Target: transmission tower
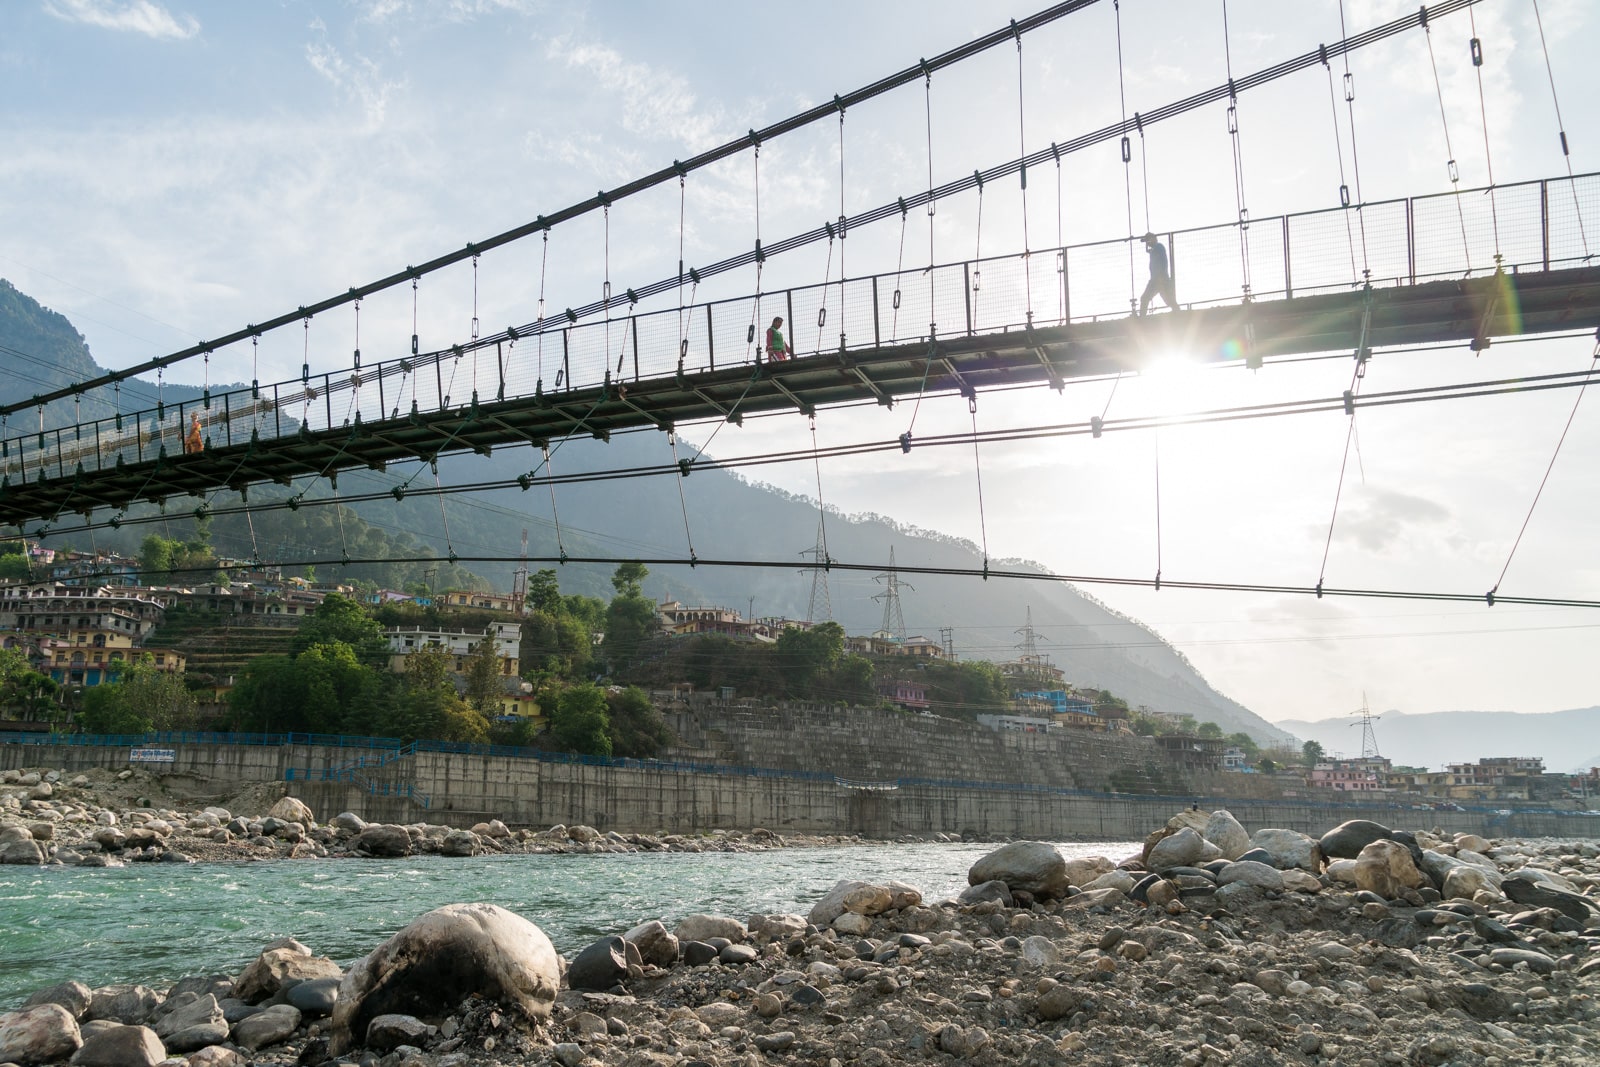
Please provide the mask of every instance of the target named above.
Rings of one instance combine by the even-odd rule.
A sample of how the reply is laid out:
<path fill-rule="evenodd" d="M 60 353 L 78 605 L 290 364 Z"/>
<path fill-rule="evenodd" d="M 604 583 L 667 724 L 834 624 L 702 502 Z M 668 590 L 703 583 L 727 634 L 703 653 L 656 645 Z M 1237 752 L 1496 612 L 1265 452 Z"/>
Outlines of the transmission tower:
<path fill-rule="evenodd" d="M 1024 639 L 1017 647 L 1022 651 L 1021 662 L 1031 668 L 1037 669 L 1041 664 L 1041 658 L 1038 653 L 1037 644 L 1038 633 L 1034 629 L 1031 618 L 1031 605 L 1026 610 L 1026 619 L 1025 626 L 1015 632 Z"/>
<path fill-rule="evenodd" d="M 1377 743 L 1373 724 L 1381 719 L 1381 716 L 1377 717 L 1372 716 L 1365 693 L 1363 693 L 1363 707 L 1351 714 L 1360 716 L 1359 722 L 1350 724 L 1354 726 L 1359 724 L 1362 728 L 1361 751 L 1361 759 L 1374 758 L 1380 755 Z"/>
<path fill-rule="evenodd" d="M 521 534 L 521 555 L 519 565 L 513 572 L 512 594 L 518 615 L 524 615 L 526 611 L 528 572 L 527 556 L 528 536 L 527 528 L 523 528 Z"/>
<path fill-rule="evenodd" d="M 831 605 L 826 566 L 830 562 L 825 545 L 824 529 L 820 517 L 816 543 L 812 548 L 802 551 L 798 555 L 811 557 L 814 566 L 802 569 L 801 573 L 811 573 L 812 585 L 806 618 L 808 627 L 820 621 L 832 621 Z M 820 605 L 820 619 L 817 613 Z"/>
<path fill-rule="evenodd" d="M 953 627 L 941 627 L 939 632 L 940 634 L 940 641 L 943 647 L 946 659 L 953 661 L 955 660 L 955 655 L 953 643 Z"/>
<path fill-rule="evenodd" d="M 902 588 L 914 591 L 914 587 L 899 580 L 894 564 L 894 552 L 891 545 L 889 557 L 889 568 L 886 573 L 874 576 L 874 581 L 884 584 L 884 591 L 871 599 L 883 602 L 884 608 L 881 630 L 903 646 L 907 637 L 899 594 Z"/>

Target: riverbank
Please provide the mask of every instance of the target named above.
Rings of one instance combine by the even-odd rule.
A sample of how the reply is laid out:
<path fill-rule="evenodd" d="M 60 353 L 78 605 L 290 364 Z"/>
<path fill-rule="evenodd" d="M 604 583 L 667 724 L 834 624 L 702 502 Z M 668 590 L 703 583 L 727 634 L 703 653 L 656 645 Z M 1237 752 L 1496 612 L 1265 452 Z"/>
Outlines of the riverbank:
<path fill-rule="evenodd" d="M 310 808 L 278 783 L 247 784 L 234 792 L 210 797 L 215 803 L 177 807 L 181 799 L 166 792 L 162 777 L 146 771 L 93 768 L 81 773 L 33 769 L 0 772 L 0 863 L 111 867 L 143 862 L 218 862 L 365 857 L 524 855 L 653 852 L 747 852 L 789 847 L 821 847 L 862 842 L 858 835 L 780 834 L 764 829 L 717 831 L 701 835 L 602 832 L 583 825 L 512 829 L 496 818 L 466 828 L 415 820 L 404 825 L 368 822 L 352 812 L 343 812 L 319 825 Z M 950 840 L 949 835 L 937 834 L 927 840 Z"/>
<path fill-rule="evenodd" d="M 295 941 L 272 944 L 238 973 L 188 976 L 163 992 L 132 984 L 92 990 L 69 982 L 37 993 L 23 1012 L 0 1017 L 0 1052 L 19 1062 L 62 1062 L 79 1047 L 77 1063 L 193 1064 L 380 1063 L 387 1067 L 454 1067 L 482 1063 L 640 1066 L 812 1063 L 885 1067 L 910 1060 L 988 1065 L 1143 1064 L 1180 1067 L 1348 1064 L 1507 1067 L 1535 1062 L 1575 1067 L 1600 1063 L 1600 848 L 1592 841 L 1495 841 L 1349 822 L 1316 838 L 1273 827 L 1249 833 L 1225 812 L 1183 811 L 1127 856 L 1065 856 L 1052 845 L 1020 841 L 981 856 L 966 872 L 967 890 L 940 900 L 896 879 L 851 882 L 812 895 L 806 914 L 688 914 L 669 925 L 638 914 L 561 959 L 535 925 L 541 916 L 483 904 L 430 911 L 347 969 Z"/>

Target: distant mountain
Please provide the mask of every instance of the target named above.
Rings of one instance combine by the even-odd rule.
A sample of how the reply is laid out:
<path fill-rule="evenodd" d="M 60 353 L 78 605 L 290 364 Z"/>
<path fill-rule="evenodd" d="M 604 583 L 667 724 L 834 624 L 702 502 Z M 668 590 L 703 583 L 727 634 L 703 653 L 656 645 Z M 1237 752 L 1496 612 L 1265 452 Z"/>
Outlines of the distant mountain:
<path fill-rule="evenodd" d="M 1592 752 L 1600 742 L 1600 706 L 1539 714 L 1506 712 L 1462 711 L 1410 714 L 1393 711 L 1384 713 L 1374 727 L 1380 753 L 1399 764 L 1438 769 L 1450 762 L 1475 762 L 1481 758 L 1500 756 L 1541 756 L 1548 771 L 1566 773 L 1600 764 L 1600 753 L 1579 760 L 1573 754 Z M 1360 727 L 1347 717 L 1314 721 L 1284 721 L 1277 724 L 1304 739 L 1319 741 L 1329 754 L 1359 755 Z"/>
<path fill-rule="evenodd" d="M 797 560 L 815 541 L 819 517 L 816 502 L 712 470 L 559 486 L 554 511 L 545 488 L 483 490 L 444 499 L 411 495 L 398 504 L 389 491 L 409 478 L 412 491 L 433 487 L 433 474 L 408 462 L 383 473 L 352 471 L 339 476 L 339 494 L 367 523 L 392 534 L 407 533 L 439 554 L 516 556 L 523 529 L 528 531 L 530 556 L 686 557 L 691 535 L 696 559 Z M 907 631 L 937 640 L 946 626 L 964 654 L 997 660 L 1017 658 L 1017 632 L 1029 615 L 1054 650 L 1053 659 L 1072 684 L 1107 689 L 1135 705 L 1216 722 L 1228 732 L 1245 731 L 1263 743 L 1292 740 L 1289 734 L 1214 690 L 1182 654 L 1150 630 L 1065 583 L 916 574 L 901 598 Z M 19 373 L 0 376 L 0 400 L 14 400 L 100 371 L 71 324 L 0 281 L 0 370 Z M 752 567 L 656 567 L 645 584 L 647 594 L 770 616 L 806 617 L 812 578 L 789 570 Z M 831 512 L 826 516 L 828 551 L 834 560 L 880 564 L 893 552 L 900 567 L 977 568 L 983 563 L 977 546 L 936 532 L 908 529 L 883 516 L 844 516 Z M 614 434 L 610 442 L 574 438 L 557 449 L 553 468 L 560 475 L 671 464 L 665 435 L 652 431 Z M 506 481 L 540 466 L 541 454 L 526 446 L 497 448 L 491 456 L 441 456 L 437 474 L 444 485 Z M 871 598 L 883 590 L 866 575 L 834 571 L 830 577 L 832 616 L 851 633 L 872 632 L 882 623 L 882 605 Z M 275 521 L 271 537 L 257 530 L 262 556 L 314 551 L 325 557 L 340 555 L 339 532 L 321 523 L 313 540 L 303 540 Z M 608 596 L 611 566 L 556 566 L 564 592 Z M 247 556 L 252 546 L 238 524 L 219 517 L 215 529 L 231 538 L 220 550 Z M 498 588 L 509 588 L 514 563 L 472 566 Z M 101 546 L 142 537 L 144 527 L 126 526 L 116 535 L 100 531 Z M 994 565 L 1045 575 L 1044 569 L 1024 561 L 993 561 Z M 169 536 L 177 536 L 189 520 L 173 518 Z M 237 503 L 232 494 L 221 494 L 218 509 Z M 326 497 L 325 485 L 309 497 Z"/>

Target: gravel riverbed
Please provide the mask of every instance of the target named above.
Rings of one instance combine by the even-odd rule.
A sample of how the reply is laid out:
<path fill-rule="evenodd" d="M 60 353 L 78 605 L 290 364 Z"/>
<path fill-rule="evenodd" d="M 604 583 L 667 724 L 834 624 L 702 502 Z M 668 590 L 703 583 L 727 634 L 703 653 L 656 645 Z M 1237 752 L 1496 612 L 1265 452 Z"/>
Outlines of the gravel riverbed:
<path fill-rule="evenodd" d="M 536 925 L 540 917 L 467 901 L 425 914 L 347 969 L 290 939 L 271 944 L 237 974 L 192 975 L 162 989 L 130 984 L 88 989 L 69 974 L 0 1015 L 0 1063 L 106 1065 L 360 1064 L 387 1067 L 454 1067 L 487 1063 L 682 1067 L 774 1064 L 879 1067 L 900 1063 L 1076 1065 L 1450 1065 L 1600 1065 L 1600 850 L 1593 841 L 1495 840 L 1348 822 L 1316 838 L 1266 826 L 1249 832 L 1226 812 L 1181 811 L 1131 855 L 1067 859 L 1040 841 L 999 845 L 967 871 L 968 889 L 955 900 L 926 900 L 916 885 L 843 881 L 802 915 L 690 915 L 669 928 L 649 916 L 562 959 Z M 266 815 L 161 806 L 138 776 L 39 772 L 0 775 L 0 860 L 85 866 L 215 859 L 408 855 L 426 851 L 463 857 L 501 851 L 764 849 L 795 843 L 765 830 L 703 838 L 601 834 L 589 828 L 370 826 L 346 812 L 321 823 L 295 799 L 260 796 Z"/>

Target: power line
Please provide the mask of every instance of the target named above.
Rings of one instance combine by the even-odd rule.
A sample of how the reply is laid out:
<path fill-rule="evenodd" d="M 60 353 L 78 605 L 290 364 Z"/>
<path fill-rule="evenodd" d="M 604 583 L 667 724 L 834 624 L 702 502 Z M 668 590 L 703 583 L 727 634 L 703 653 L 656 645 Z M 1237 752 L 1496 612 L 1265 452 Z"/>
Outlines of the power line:
<path fill-rule="evenodd" d="M 1007 578 L 1024 581 L 1154 588 L 1153 579 L 1092 575 L 1061 575 L 1030 571 L 968 567 L 922 566 L 897 566 L 896 571 L 930 576 L 976 578 Z M 569 557 L 527 557 L 529 563 L 617 565 L 627 562 L 653 567 L 673 566 L 764 569 L 796 571 L 807 569 L 807 563 L 788 560 L 655 558 Z M 1365 588 L 1324 587 L 1319 596 L 1466 603 L 1485 603 L 1483 594 Z M 1233 582 L 1173 580 L 1162 577 L 1161 588 L 1308 596 L 1319 597 L 1318 589 L 1312 586 Z M 439 562 L 438 556 L 414 557 L 322 558 L 271 562 L 274 566 L 293 567 Z M 1507 597 L 1495 597 L 1493 603 L 1580 608 L 1600 608 L 1600 600 L 1552 597 Z M 254 568 L 257 563 L 232 565 L 179 568 L 149 573 L 173 575 Z M 451 563 L 520 563 L 521 556 L 457 556 Z M 836 570 L 860 572 L 884 572 L 884 564 L 834 561 L 831 565 Z"/>

